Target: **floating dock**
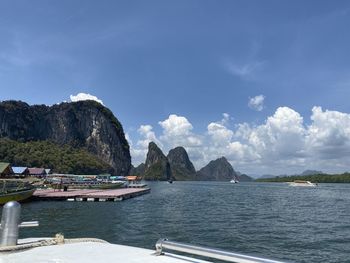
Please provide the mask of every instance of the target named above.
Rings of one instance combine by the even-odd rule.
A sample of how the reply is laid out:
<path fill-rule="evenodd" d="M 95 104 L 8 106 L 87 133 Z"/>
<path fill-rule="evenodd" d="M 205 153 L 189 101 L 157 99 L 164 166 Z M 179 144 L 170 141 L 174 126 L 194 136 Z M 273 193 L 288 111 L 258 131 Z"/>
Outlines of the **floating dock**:
<path fill-rule="evenodd" d="M 150 192 L 150 188 L 124 188 L 120 189 L 108 189 L 104 190 L 90 189 L 70 190 L 66 191 L 50 189 L 36 190 L 33 195 L 34 200 L 59 201 L 117 201 L 121 201 L 142 195 Z"/>
<path fill-rule="evenodd" d="M 132 183 L 128 185 L 128 188 L 146 188 L 147 186 L 147 184 L 136 183 Z"/>

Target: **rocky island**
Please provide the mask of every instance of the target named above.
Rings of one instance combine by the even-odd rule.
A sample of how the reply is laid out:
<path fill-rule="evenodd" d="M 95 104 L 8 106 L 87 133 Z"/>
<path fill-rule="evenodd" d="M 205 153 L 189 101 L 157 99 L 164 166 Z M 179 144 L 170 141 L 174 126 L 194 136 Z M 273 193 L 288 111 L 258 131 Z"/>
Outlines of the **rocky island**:
<path fill-rule="evenodd" d="M 234 178 L 238 179 L 241 181 L 252 181 L 252 178 L 244 174 L 236 173 L 232 166 L 225 157 L 218 158 L 217 160 L 212 161 L 207 165 L 198 171 L 196 171 L 194 166 L 190 160 L 186 151 L 185 148 L 180 146 L 170 150 L 167 156 L 165 156 L 161 149 L 153 142 L 149 143 L 147 156 L 145 164 L 141 163 L 138 167 L 130 169 L 130 174 L 141 176 L 146 180 L 157 180 L 164 181 L 168 180 L 187 181 L 229 181 Z"/>
<path fill-rule="evenodd" d="M 129 148 L 122 126 L 110 110 L 99 103 L 94 101 L 83 101 L 68 103 L 63 103 L 51 106 L 41 105 L 37 105 L 31 106 L 26 103 L 19 101 L 4 101 L 0 103 L 0 138 L 4 140 L 2 144 L 11 142 L 17 142 L 17 144 L 36 142 L 46 142 L 53 143 L 58 149 L 68 146 L 72 147 L 72 151 L 79 149 L 84 152 L 103 163 L 107 164 L 111 169 L 112 173 L 120 175 L 127 175 L 131 166 L 131 160 Z M 39 150 L 36 154 L 40 160 L 37 164 L 55 169 L 55 167 L 50 167 L 50 164 L 45 163 L 45 158 Z M 4 160 L 13 159 L 16 152 L 11 152 L 6 156 L 0 156 Z M 29 165 L 26 160 L 16 160 L 17 165 Z M 62 155 L 56 157 L 64 159 Z M 71 151 L 65 151 L 66 155 Z M 18 145 L 18 149 L 22 148 Z M 31 156 L 28 158 L 35 158 Z"/>

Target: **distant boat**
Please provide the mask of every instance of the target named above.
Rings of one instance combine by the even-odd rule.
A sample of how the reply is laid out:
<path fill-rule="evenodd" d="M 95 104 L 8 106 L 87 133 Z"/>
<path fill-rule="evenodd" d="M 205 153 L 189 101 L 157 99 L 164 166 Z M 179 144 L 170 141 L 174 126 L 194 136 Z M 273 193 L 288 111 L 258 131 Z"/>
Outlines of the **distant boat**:
<path fill-rule="evenodd" d="M 235 178 L 234 178 L 229 182 L 232 183 L 240 183 L 238 182 L 240 181 Z"/>
<path fill-rule="evenodd" d="M 173 182 L 173 180 L 168 180 L 168 183 L 172 184 Z"/>
<path fill-rule="evenodd" d="M 5 202 L 14 201 L 23 201 L 31 197 L 33 194 L 36 188 L 31 185 L 27 184 L 23 182 L 14 181 L 10 181 L 2 180 L 4 181 L 0 181 L 0 205 L 7 203 Z"/>
<path fill-rule="evenodd" d="M 291 186 L 295 186 L 310 187 L 315 187 L 318 185 L 315 183 L 313 183 L 309 181 L 307 181 L 297 180 L 293 182 L 289 182 L 287 183 Z"/>

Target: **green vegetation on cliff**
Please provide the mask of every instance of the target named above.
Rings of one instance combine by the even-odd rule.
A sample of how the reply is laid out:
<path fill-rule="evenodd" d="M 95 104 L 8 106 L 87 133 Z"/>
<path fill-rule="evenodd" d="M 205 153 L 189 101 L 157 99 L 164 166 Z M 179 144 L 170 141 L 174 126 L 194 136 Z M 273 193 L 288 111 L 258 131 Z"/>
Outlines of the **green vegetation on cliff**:
<path fill-rule="evenodd" d="M 159 161 L 160 162 L 155 163 L 145 171 L 143 179 L 144 178 L 145 180 L 156 181 L 162 181 L 170 179 L 170 177 L 168 176 L 166 171 L 170 170 L 169 164 L 165 164 Z"/>
<path fill-rule="evenodd" d="M 260 182 L 291 182 L 297 180 L 301 180 L 314 182 L 321 183 L 350 183 L 350 173 L 344 173 L 342 174 L 320 174 L 310 175 L 288 176 L 269 178 L 258 179 L 255 181 Z"/>
<path fill-rule="evenodd" d="M 61 145 L 48 141 L 39 141 L 19 142 L 12 140 L 1 138 L 0 141 L 0 161 L 11 163 L 14 166 L 39 167 L 50 168 L 53 172 L 58 173 L 89 174 L 96 174 L 110 172 L 113 170 L 110 165 L 99 159 L 95 156 L 89 153 L 84 148 L 76 149 L 69 145 Z"/>

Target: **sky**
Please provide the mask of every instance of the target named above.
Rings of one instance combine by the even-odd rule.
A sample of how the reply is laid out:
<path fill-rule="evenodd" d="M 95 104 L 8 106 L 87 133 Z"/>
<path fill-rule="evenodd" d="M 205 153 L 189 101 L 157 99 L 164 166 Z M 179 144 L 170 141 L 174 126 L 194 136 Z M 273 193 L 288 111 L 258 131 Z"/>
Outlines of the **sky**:
<path fill-rule="evenodd" d="M 184 146 L 197 170 L 211 161 L 224 155 L 237 171 L 249 174 L 292 174 L 311 169 L 333 172 L 350 171 L 350 35 L 350 1 L 300 1 L 204 0 L 120 1 L 36 0 L 30 1 L 0 0 L 0 100 L 21 100 L 31 104 L 52 104 L 83 99 L 94 99 L 111 109 L 122 124 L 130 145 L 133 165 L 144 162 L 149 141 L 155 141 L 165 154 L 173 147 Z"/>

